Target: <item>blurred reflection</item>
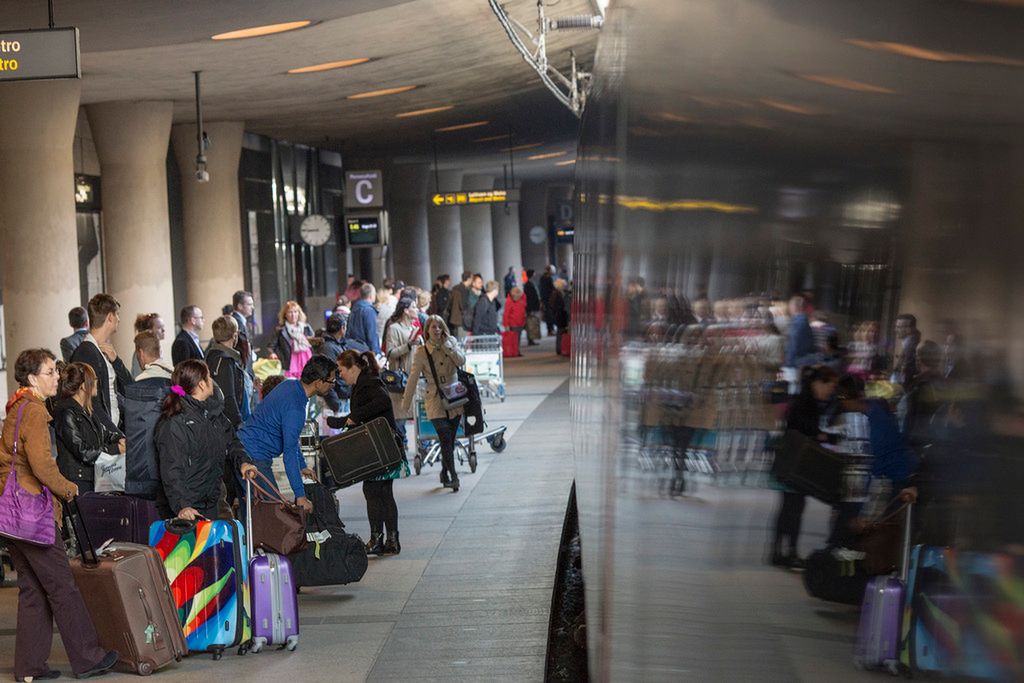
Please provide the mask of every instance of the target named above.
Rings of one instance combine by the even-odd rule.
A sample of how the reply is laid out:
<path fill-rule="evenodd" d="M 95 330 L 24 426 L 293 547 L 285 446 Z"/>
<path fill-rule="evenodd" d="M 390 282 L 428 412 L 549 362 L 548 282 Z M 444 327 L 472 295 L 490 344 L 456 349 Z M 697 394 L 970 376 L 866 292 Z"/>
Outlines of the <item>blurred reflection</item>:
<path fill-rule="evenodd" d="M 1021 392 L 1024 381 L 1024 316 L 1015 302 L 1023 294 L 1024 138 L 1015 127 L 1024 106 L 1024 85 L 1008 66 L 1024 58 L 1024 15 L 1014 7 L 977 3 L 860 3 L 759 0 L 714 3 L 631 0 L 612 6 L 596 70 L 597 86 L 584 120 L 577 173 L 580 224 L 576 235 L 574 437 L 592 675 L 610 680 L 855 680 L 851 657 L 861 599 L 870 577 L 897 572 L 901 563 L 901 521 L 913 501 L 912 550 L 899 660 L 907 670 L 994 680 L 1024 680 L 1024 527 Z M 897 40 L 941 53 L 975 55 L 973 60 L 907 59 L 899 50 L 875 49 Z M 782 467 L 798 451 L 799 477 Z M 766 125 L 744 125 L 754 115 Z"/>

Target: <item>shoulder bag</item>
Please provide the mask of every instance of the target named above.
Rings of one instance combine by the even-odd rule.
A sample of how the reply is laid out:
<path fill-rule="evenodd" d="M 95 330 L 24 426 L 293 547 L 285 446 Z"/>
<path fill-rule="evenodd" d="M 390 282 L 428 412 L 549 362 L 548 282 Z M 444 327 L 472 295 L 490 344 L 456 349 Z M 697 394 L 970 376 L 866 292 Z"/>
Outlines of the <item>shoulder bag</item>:
<path fill-rule="evenodd" d="M 3 491 L 0 495 L 0 536 L 43 546 L 53 545 L 55 538 L 55 522 L 52 492 L 44 485 L 40 494 L 33 494 L 20 485 L 17 478 L 16 464 L 21 420 L 25 406 L 24 402 L 18 410 L 15 426 L 10 470 Z"/>
<path fill-rule="evenodd" d="M 258 471 L 256 477 L 264 482 L 270 490 L 269 491 L 254 480 L 250 480 L 251 487 L 249 500 L 251 506 L 252 548 L 262 547 L 268 551 L 283 555 L 288 555 L 303 550 L 307 544 L 306 528 L 307 522 L 305 509 L 296 504 L 287 502 L 278 490 L 275 484 Z"/>
<path fill-rule="evenodd" d="M 424 350 L 427 356 L 433 378 L 442 402 L 443 408 L 448 411 L 464 406 L 469 401 L 467 386 L 462 382 L 457 380 L 448 384 L 441 385 L 431 353 L 425 347 Z"/>

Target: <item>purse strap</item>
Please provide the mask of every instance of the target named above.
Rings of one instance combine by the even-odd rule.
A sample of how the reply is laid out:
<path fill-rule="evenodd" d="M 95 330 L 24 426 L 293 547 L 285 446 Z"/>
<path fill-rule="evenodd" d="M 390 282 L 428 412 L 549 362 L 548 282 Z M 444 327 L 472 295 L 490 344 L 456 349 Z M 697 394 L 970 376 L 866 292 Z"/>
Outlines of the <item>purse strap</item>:
<path fill-rule="evenodd" d="M 432 356 L 428 348 L 424 345 L 424 350 L 427 356 L 430 367 L 436 386 L 438 395 L 444 398 L 443 392 L 441 390 L 441 385 Z M 450 417 L 449 411 L 445 409 L 446 417 Z"/>
<path fill-rule="evenodd" d="M 12 456 L 12 470 L 13 472 L 13 467 L 18 451 L 18 446 L 20 430 L 20 426 L 22 419 L 24 410 L 27 404 L 23 401 L 18 410 L 16 419 L 13 439 Z"/>
<path fill-rule="evenodd" d="M 290 505 L 281 493 L 275 483 L 270 480 L 260 471 L 256 469 L 256 476 L 264 481 L 270 490 L 269 491 L 254 480 L 250 480 L 253 488 L 257 491 L 265 496 L 267 500 L 284 503 Z"/>

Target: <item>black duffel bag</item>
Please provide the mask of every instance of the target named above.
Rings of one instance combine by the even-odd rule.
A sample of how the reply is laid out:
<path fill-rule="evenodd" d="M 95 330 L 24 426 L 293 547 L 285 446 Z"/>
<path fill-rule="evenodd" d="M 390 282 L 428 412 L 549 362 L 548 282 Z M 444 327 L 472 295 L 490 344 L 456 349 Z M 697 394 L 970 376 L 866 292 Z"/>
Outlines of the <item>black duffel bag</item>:
<path fill-rule="evenodd" d="M 298 586 L 341 585 L 359 581 L 368 569 L 368 559 L 364 542 L 358 535 L 347 533 L 339 517 L 333 495 L 320 483 L 305 484 L 305 494 L 313 506 L 313 511 L 307 518 L 307 547 L 302 551 L 289 556 Z"/>
<path fill-rule="evenodd" d="M 832 548 L 823 548 L 814 552 L 806 559 L 803 577 L 805 587 L 808 593 L 813 597 L 832 602 L 850 605 L 861 605 L 865 590 L 870 580 L 869 576 L 865 571 L 862 560 L 846 560 L 837 558 Z"/>
<path fill-rule="evenodd" d="M 777 447 L 771 471 L 777 481 L 795 491 L 815 498 L 831 505 L 839 503 L 842 497 L 846 459 L 842 454 L 827 449 L 813 439 L 795 430 L 788 430 Z"/>

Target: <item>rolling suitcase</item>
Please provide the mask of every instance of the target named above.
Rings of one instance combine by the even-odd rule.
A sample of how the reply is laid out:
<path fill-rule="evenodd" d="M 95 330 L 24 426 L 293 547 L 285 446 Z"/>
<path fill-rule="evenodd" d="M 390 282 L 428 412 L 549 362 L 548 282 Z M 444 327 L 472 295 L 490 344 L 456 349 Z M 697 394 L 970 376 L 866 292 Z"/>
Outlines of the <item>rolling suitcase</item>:
<path fill-rule="evenodd" d="M 507 330 L 502 333 L 502 349 L 504 358 L 513 358 L 520 356 L 520 332 L 511 330 Z"/>
<path fill-rule="evenodd" d="M 296 584 L 292 566 L 287 557 L 273 553 L 260 551 L 255 555 L 253 546 L 252 483 L 246 479 L 247 547 L 250 559 L 249 566 L 250 593 L 252 604 L 252 640 L 250 650 L 256 654 L 267 644 L 278 645 L 292 652 L 297 648 L 299 637 L 299 626 Z"/>
<path fill-rule="evenodd" d="M 571 333 L 567 332 L 562 332 L 559 341 L 559 353 L 567 357 L 571 356 Z"/>
<path fill-rule="evenodd" d="M 219 660 L 225 648 L 239 646 L 239 654 L 245 654 L 251 635 L 250 608 L 248 578 L 248 557 L 244 542 L 245 535 L 240 522 L 219 520 L 191 522 L 179 519 L 157 521 L 150 528 L 150 544 L 155 548 L 161 559 L 169 581 L 180 624 L 191 652 L 210 652 Z"/>
<path fill-rule="evenodd" d="M 84 525 L 84 530 L 92 541 L 101 545 L 109 540 L 148 545 L 150 525 L 161 518 L 154 502 L 122 493 L 99 493 L 91 492 L 80 495 L 77 499 L 77 505 L 79 512 L 79 523 Z M 80 538 L 82 529 L 76 529 Z"/>
<path fill-rule="evenodd" d="M 96 552 L 86 529 L 78 538 L 83 557 L 71 560 L 72 574 L 96 628 L 101 647 L 107 650 L 117 650 L 121 656 L 116 668 L 121 671 L 148 675 L 173 662 L 180 661 L 189 651 L 178 621 L 177 613 L 163 566 L 155 550 L 147 546 L 130 543 L 110 544 Z M 74 500 L 68 507 L 68 515 L 73 521 L 81 514 Z M 71 529 L 78 530 L 83 528 L 78 524 Z"/>
<path fill-rule="evenodd" d="M 343 488 L 383 473 L 394 468 L 401 462 L 403 455 L 393 431 L 385 417 L 379 417 L 365 424 L 349 429 L 343 433 L 321 440 L 322 459 L 327 465 L 338 488 Z"/>
<path fill-rule="evenodd" d="M 887 670 L 894 675 L 899 674 L 900 662 L 900 646 L 902 639 L 901 623 L 904 609 L 907 577 L 910 561 L 909 557 L 912 519 L 911 506 L 907 505 L 904 523 L 899 577 L 891 576 L 878 576 L 872 579 L 865 590 L 854 656 L 854 661 L 858 668 Z"/>

